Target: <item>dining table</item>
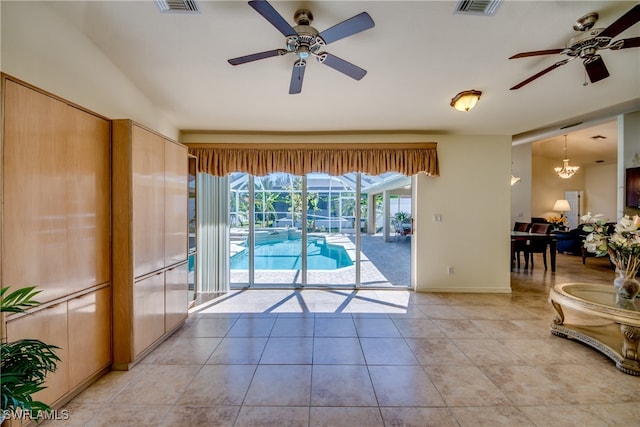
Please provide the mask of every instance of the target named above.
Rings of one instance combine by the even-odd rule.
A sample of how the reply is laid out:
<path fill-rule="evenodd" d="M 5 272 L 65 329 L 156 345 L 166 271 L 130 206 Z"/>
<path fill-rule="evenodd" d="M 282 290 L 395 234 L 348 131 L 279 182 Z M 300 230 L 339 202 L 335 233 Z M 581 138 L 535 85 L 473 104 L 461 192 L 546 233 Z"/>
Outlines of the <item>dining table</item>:
<path fill-rule="evenodd" d="M 546 242 L 549 249 L 551 267 L 551 271 L 555 273 L 556 267 L 557 240 L 557 236 L 554 234 L 533 233 L 525 231 L 511 231 L 511 270 L 513 270 L 515 261 L 515 247 L 517 241 L 528 241 L 537 240 Z"/>

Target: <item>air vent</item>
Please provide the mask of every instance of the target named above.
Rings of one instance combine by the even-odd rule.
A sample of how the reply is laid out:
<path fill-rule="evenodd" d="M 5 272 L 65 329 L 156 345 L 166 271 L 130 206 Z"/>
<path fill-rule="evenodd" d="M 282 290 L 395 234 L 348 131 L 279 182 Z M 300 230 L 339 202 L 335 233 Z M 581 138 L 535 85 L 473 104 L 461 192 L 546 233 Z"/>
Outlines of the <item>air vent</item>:
<path fill-rule="evenodd" d="M 156 2 L 161 11 L 167 13 L 186 13 L 197 14 L 200 12 L 197 4 L 195 0 L 156 0 Z"/>
<path fill-rule="evenodd" d="M 459 0 L 456 6 L 455 12 L 461 14 L 484 15 L 494 15 L 498 7 L 502 0 Z"/>

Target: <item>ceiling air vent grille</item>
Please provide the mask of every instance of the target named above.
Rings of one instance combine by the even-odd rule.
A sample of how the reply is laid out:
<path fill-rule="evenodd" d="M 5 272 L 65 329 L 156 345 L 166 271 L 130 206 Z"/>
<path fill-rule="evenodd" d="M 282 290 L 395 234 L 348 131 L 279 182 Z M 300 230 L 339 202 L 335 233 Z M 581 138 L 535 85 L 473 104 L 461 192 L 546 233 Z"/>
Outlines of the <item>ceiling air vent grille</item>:
<path fill-rule="evenodd" d="M 195 14 L 199 13 L 199 9 L 197 4 L 195 0 L 155 0 L 158 6 L 162 12 L 173 13 L 191 13 Z"/>
<path fill-rule="evenodd" d="M 459 0 L 456 6 L 455 12 L 462 14 L 485 15 L 494 15 L 498 7 L 502 0 Z"/>

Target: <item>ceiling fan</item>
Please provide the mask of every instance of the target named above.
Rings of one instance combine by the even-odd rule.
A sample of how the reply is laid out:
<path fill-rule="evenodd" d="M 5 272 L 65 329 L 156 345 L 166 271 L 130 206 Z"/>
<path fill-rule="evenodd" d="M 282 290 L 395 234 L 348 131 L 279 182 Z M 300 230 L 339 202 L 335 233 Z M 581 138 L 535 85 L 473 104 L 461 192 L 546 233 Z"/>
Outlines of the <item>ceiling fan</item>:
<path fill-rule="evenodd" d="M 593 12 L 580 17 L 573 26 L 574 30 L 584 33 L 571 38 L 564 49 L 552 49 L 519 53 L 510 57 L 511 59 L 551 54 L 562 54 L 570 57 L 561 60 L 528 78 L 509 89 L 516 90 L 549 72 L 577 58 L 581 58 L 590 81 L 594 83 L 608 77 L 609 73 L 598 51 L 606 49 L 616 50 L 636 47 L 640 47 L 640 37 L 635 37 L 617 40 L 612 43 L 613 38 L 640 21 L 640 3 L 631 9 L 606 28 L 593 28 L 599 17 L 597 13 Z"/>
<path fill-rule="evenodd" d="M 248 1 L 248 4 L 268 21 L 286 37 L 286 48 L 276 49 L 230 59 L 227 61 L 232 65 L 237 65 L 262 59 L 294 53 L 298 58 L 293 65 L 289 94 L 296 94 L 301 92 L 307 58 L 313 56 L 320 62 L 356 80 L 362 79 L 366 75 L 366 70 L 327 52 L 320 50 L 326 45 L 370 28 L 375 25 L 372 19 L 367 13 L 363 12 L 320 32 L 310 25 L 313 20 L 313 14 L 308 9 L 301 9 L 295 12 L 294 19 L 297 25 L 292 28 L 287 22 L 266 0 Z"/>

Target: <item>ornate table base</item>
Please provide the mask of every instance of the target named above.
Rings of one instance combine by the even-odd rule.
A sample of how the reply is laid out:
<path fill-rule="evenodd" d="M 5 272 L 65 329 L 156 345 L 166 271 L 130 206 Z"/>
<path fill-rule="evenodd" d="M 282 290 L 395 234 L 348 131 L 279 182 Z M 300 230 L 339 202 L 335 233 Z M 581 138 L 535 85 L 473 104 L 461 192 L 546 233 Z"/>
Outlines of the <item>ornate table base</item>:
<path fill-rule="evenodd" d="M 556 312 L 550 328 L 552 334 L 581 341 L 606 355 L 616 363 L 616 367 L 626 374 L 640 376 L 640 356 L 638 351 L 640 342 L 640 302 L 622 305 L 616 303 L 615 292 L 612 286 L 588 284 L 569 283 L 557 285 L 551 290 L 549 298 L 552 305 Z M 597 325 L 581 324 L 566 324 L 562 306 L 570 308 L 599 320 Z M 610 319 L 610 323 L 601 321 Z"/>

